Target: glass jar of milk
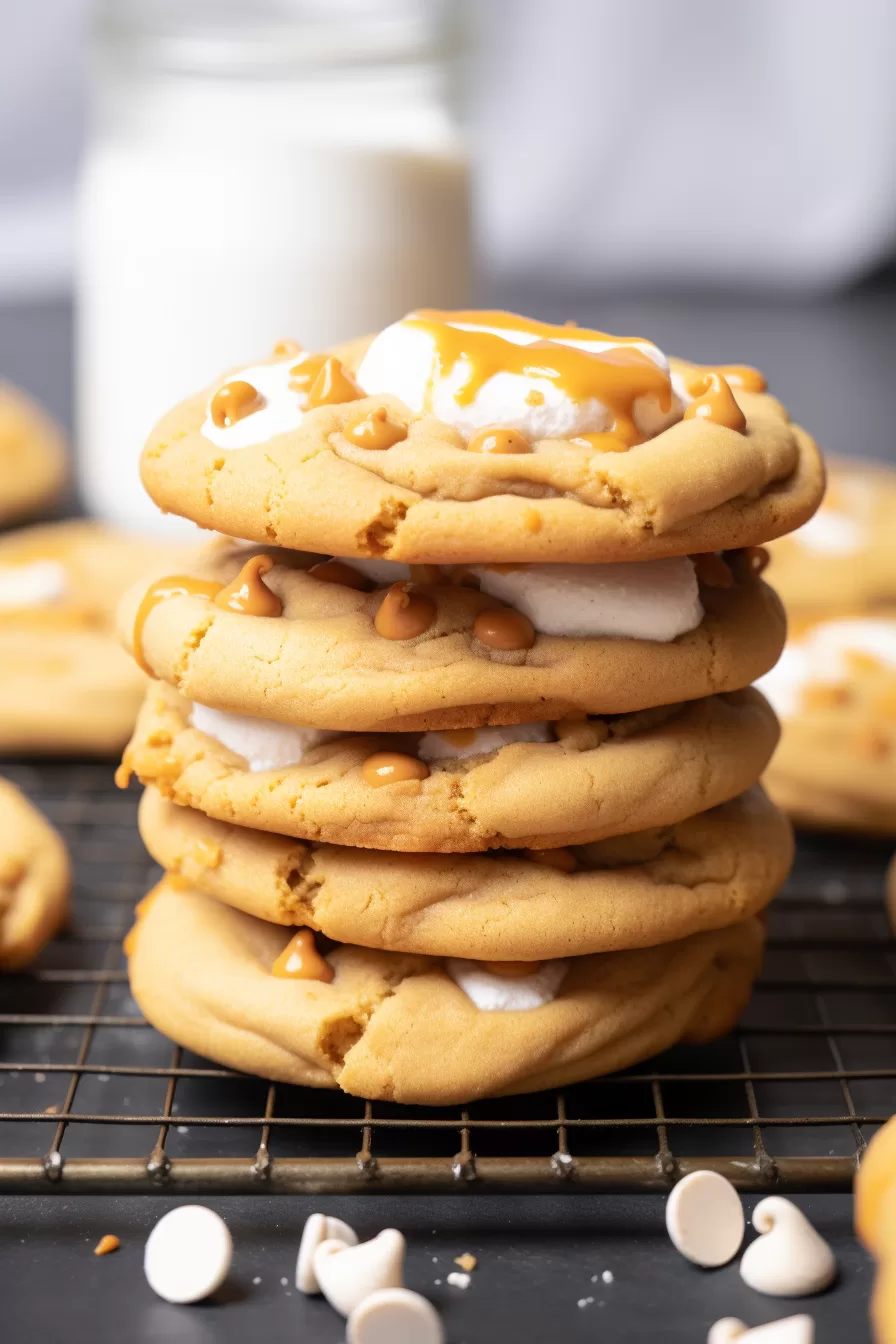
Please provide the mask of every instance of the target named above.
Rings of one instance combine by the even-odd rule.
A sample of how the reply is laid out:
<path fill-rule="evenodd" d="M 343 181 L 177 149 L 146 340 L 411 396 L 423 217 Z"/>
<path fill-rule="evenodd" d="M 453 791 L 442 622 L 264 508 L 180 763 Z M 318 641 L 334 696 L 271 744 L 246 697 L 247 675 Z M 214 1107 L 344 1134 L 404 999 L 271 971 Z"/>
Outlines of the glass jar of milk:
<path fill-rule="evenodd" d="M 380 328 L 412 308 L 466 306 L 470 273 L 469 172 L 454 96 L 460 51 L 460 16 L 449 0 L 106 0 L 98 5 L 93 54 L 93 128 L 82 170 L 77 287 L 77 384 L 81 487 L 87 508 L 106 519 L 140 531 L 189 526 L 161 516 L 142 491 L 138 475 L 139 450 L 155 421 L 178 400 L 198 390 L 230 366 L 264 357 L 279 338 L 293 337 L 309 350 Z"/>

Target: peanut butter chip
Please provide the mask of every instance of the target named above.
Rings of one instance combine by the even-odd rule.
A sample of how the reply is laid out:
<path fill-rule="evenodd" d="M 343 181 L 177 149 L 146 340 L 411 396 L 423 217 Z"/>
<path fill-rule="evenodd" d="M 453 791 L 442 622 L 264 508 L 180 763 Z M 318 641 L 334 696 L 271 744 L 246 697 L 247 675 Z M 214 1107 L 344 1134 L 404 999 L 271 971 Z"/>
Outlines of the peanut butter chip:
<path fill-rule="evenodd" d="M 699 375 L 689 381 L 688 390 L 696 399 L 687 406 L 683 416 L 684 420 L 695 418 L 718 424 L 742 434 L 746 431 L 746 418 L 735 400 L 728 382 L 719 372 L 711 371 Z"/>
<path fill-rule="evenodd" d="M 734 576 L 728 564 L 717 554 L 711 552 L 690 557 L 693 562 L 698 582 L 704 586 L 724 589 L 731 588 L 734 584 Z"/>
<path fill-rule="evenodd" d="M 299 930 L 287 944 L 271 967 L 271 974 L 276 977 L 319 981 L 325 983 L 331 983 L 334 978 L 333 968 L 318 952 L 312 931 L 306 928 Z"/>
<path fill-rule="evenodd" d="M 519 454 L 532 452 L 531 443 L 522 433 L 513 428 L 485 428 L 472 436 L 467 445 L 468 451 L 495 454 Z"/>
<path fill-rule="evenodd" d="M 407 640 L 418 636 L 431 627 L 436 615 L 436 603 L 427 596 L 410 591 L 410 582 L 399 582 L 390 587 L 377 612 L 374 622 L 375 628 L 380 635 L 389 640 Z"/>
<path fill-rule="evenodd" d="M 354 417 L 348 421 L 343 431 L 345 437 L 356 446 L 373 450 L 385 450 L 407 438 L 407 426 L 390 415 L 388 408 L 383 405 Z"/>
<path fill-rule="evenodd" d="M 310 409 L 325 405 L 339 404 L 355 400 L 365 395 L 362 388 L 344 368 L 340 360 L 334 357 L 326 357 L 318 373 L 308 392 L 307 407 Z"/>
<path fill-rule="evenodd" d="M 112 1234 L 105 1234 L 100 1240 L 94 1249 L 94 1256 L 104 1256 L 120 1249 L 120 1239 L 116 1236 Z"/>
<path fill-rule="evenodd" d="M 331 560 L 322 562 L 311 567 L 308 572 L 312 576 L 321 581 L 348 587 L 358 591 L 370 591 L 372 586 L 366 576 L 349 565 L 337 560 Z"/>
<path fill-rule="evenodd" d="M 215 596 L 213 604 L 225 610 L 260 617 L 279 617 L 282 613 L 281 599 L 269 589 L 262 579 L 262 575 L 268 573 L 275 563 L 269 555 L 254 555 L 245 563 L 234 580 Z"/>
<path fill-rule="evenodd" d="M 535 629 L 530 620 L 522 614 L 511 609 L 487 609 L 476 616 L 473 625 L 473 634 L 478 641 L 488 647 L 501 651 L 524 650 L 533 647 L 536 637 Z"/>
<path fill-rule="evenodd" d="M 565 873 L 570 873 L 576 870 L 578 866 L 576 858 L 568 849 L 562 848 L 554 849 L 528 849 L 524 851 L 525 856 L 533 862 L 554 868 Z"/>
<path fill-rule="evenodd" d="M 361 768 L 362 777 L 367 784 L 377 788 L 385 785 L 412 780 L 423 781 L 431 773 L 427 764 L 418 758 L 401 753 L 384 751 L 375 753 L 366 759 Z"/>
<path fill-rule="evenodd" d="M 201 839 L 195 843 L 193 850 L 193 858 L 198 865 L 211 869 L 219 867 L 222 861 L 223 856 L 221 848 L 217 843 Z"/>
<path fill-rule="evenodd" d="M 305 402 L 312 386 L 317 378 L 327 359 L 327 355 L 310 353 L 305 355 L 289 370 L 290 376 L 289 390 L 303 394 Z"/>
<path fill-rule="evenodd" d="M 220 428 L 228 428 L 264 406 L 264 399 L 252 384 L 244 380 L 237 379 L 226 384 L 217 390 L 211 399 L 210 412 L 213 423 Z"/>
<path fill-rule="evenodd" d="M 487 961 L 481 963 L 483 969 L 489 973 L 506 979 L 519 979 L 533 974 L 540 969 L 542 962 L 538 961 Z M 476 1262 L 473 1260 L 474 1267 Z"/>
<path fill-rule="evenodd" d="M 758 370 L 751 366 L 737 365 L 722 365 L 720 366 L 698 366 L 691 380 L 696 378 L 699 374 L 715 373 L 723 377 L 731 387 L 737 387 L 747 391 L 757 393 L 764 392 L 768 386 L 765 376 Z M 688 391 L 692 390 L 688 383 Z"/>

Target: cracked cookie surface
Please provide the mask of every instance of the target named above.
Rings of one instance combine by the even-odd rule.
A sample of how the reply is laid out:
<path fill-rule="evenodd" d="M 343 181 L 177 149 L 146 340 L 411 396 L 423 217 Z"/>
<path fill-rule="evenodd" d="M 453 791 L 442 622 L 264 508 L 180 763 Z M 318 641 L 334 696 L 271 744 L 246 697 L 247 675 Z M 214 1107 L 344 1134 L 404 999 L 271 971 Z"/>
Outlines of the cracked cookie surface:
<path fill-rule="evenodd" d="M 141 804 L 140 831 L 153 858 L 178 876 L 221 901 L 277 924 L 307 925 L 336 940 L 408 952 L 502 961 L 537 960 L 647 946 L 742 920 L 764 908 L 784 879 L 792 860 L 791 826 L 756 786 L 737 799 L 666 828 L 657 828 L 548 854 L 574 859 L 573 871 L 564 871 L 522 854 L 463 855 L 401 854 L 298 842 L 210 820 L 201 813 L 180 808 L 148 789 Z"/>
<path fill-rule="evenodd" d="M 10 781 L 0 778 L 0 970 L 15 970 L 29 963 L 63 924 L 67 913 L 70 872 L 68 855 L 62 839 L 46 819 Z"/>
<path fill-rule="evenodd" d="M 761 960 L 763 932 L 758 919 L 651 949 L 581 958 L 572 962 L 554 1001 L 528 1011 L 487 1012 L 478 1009 L 435 960 L 345 945 L 327 954 L 336 975 L 332 983 L 278 979 L 269 973 L 289 934 L 191 890 L 176 890 L 164 882 L 139 922 L 129 961 L 132 992 L 145 1017 L 173 1040 L 226 1066 L 277 1080 L 344 1091 L 360 1097 L 430 1105 L 466 1103 L 480 1097 L 540 1090 L 623 1068 L 681 1040 L 703 1041 L 729 1032 L 744 1007 Z"/>

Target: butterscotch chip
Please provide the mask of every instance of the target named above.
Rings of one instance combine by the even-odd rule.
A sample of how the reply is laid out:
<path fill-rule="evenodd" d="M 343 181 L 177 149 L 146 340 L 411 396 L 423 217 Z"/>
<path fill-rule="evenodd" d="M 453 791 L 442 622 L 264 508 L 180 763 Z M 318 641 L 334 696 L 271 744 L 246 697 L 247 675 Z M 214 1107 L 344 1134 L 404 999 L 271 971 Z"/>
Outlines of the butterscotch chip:
<path fill-rule="evenodd" d="M 375 629 L 383 638 L 394 641 L 409 640 L 425 633 L 434 623 L 436 616 L 436 604 L 431 598 L 411 591 L 410 583 L 397 583 L 392 585 L 382 602 L 374 619 Z"/>
<path fill-rule="evenodd" d="M 532 622 L 521 613 L 507 609 L 487 609 L 478 614 L 474 620 L 473 633 L 477 640 L 488 647 L 505 651 L 531 649 L 535 642 L 536 633 Z"/>
<path fill-rule="evenodd" d="M 462 1270 L 469 1273 L 475 1269 L 478 1263 L 477 1257 L 469 1253 L 465 1253 L 460 1256 L 456 1257 L 454 1261 Z"/>
<path fill-rule="evenodd" d="M 103 1256 L 116 1251 L 120 1248 L 120 1239 L 116 1236 L 112 1234 L 105 1234 L 100 1240 L 94 1249 L 94 1255 L 99 1256 Z"/>

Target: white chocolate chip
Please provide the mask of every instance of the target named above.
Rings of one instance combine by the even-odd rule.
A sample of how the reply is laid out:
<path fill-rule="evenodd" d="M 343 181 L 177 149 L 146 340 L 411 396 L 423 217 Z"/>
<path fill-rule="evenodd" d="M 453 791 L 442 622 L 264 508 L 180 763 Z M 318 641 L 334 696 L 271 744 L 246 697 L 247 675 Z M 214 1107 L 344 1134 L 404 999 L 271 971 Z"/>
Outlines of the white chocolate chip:
<path fill-rule="evenodd" d="M 741 1245 L 745 1229 L 745 1220 L 740 1198 L 732 1184 L 718 1173 L 704 1170 L 691 1173 L 676 1184 L 670 1194 L 666 1208 L 666 1224 L 668 1233 L 677 1250 L 692 1262 L 707 1268 L 720 1266 L 731 1260 Z"/>
<path fill-rule="evenodd" d="M 736 1318 L 724 1318 L 715 1322 L 708 1333 L 707 1344 L 751 1344 L 814 1344 L 814 1321 L 809 1315 L 796 1315 L 749 1329 L 744 1322 Z"/>
<path fill-rule="evenodd" d="M 447 1275 L 447 1284 L 462 1290 L 466 1290 L 470 1285 L 471 1281 L 471 1275 L 465 1272 L 453 1271 Z"/>
<path fill-rule="evenodd" d="M 831 1284 L 837 1273 L 836 1260 L 829 1245 L 817 1232 L 798 1207 L 780 1196 L 769 1196 L 757 1205 L 752 1217 L 753 1226 L 760 1234 L 759 1238 L 748 1246 L 741 1260 L 740 1271 L 742 1279 L 755 1290 L 771 1296 L 802 1296 L 820 1292 Z"/>
<path fill-rule="evenodd" d="M 313 1272 L 313 1257 L 318 1245 L 327 1240 L 337 1240 L 348 1246 L 356 1245 L 359 1241 L 357 1235 L 351 1227 L 340 1219 L 317 1213 L 311 1215 L 306 1221 L 303 1231 L 297 1259 L 295 1279 L 296 1287 L 305 1294 L 315 1294 L 321 1291 Z"/>
<path fill-rule="evenodd" d="M 321 1291 L 333 1307 L 344 1316 L 349 1316 L 366 1297 L 382 1288 L 403 1288 L 405 1245 L 405 1239 L 397 1229 L 386 1229 L 370 1241 L 352 1246 L 337 1240 L 326 1240 L 316 1247 L 313 1257 L 313 1271 Z"/>
<path fill-rule="evenodd" d="M 347 1344 L 444 1344 L 444 1334 L 440 1318 L 430 1302 L 418 1294 L 403 1288 L 384 1288 L 371 1293 L 358 1304 L 349 1317 L 346 1336 Z"/>
<path fill-rule="evenodd" d="M 221 1217 L 210 1208 L 196 1205 L 184 1205 L 171 1210 L 156 1223 L 147 1240 L 144 1257 L 144 1272 L 149 1285 L 158 1296 L 171 1303 L 182 1304 L 197 1302 L 211 1295 L 226 1279 L 232 1259 L 232 1242 L 229 1230 Z"/>

